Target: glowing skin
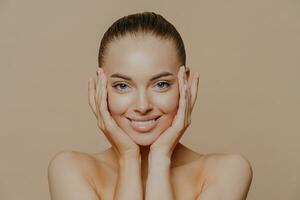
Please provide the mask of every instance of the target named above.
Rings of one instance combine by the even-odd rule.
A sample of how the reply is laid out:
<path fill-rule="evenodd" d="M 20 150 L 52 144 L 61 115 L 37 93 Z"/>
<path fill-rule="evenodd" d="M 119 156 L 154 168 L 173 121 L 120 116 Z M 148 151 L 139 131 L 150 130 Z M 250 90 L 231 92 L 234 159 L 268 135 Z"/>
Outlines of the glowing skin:
<path fill-rule="evenodd" d="M 113 41 L 108 47 L 104 63 L 102 67 L 107 78 L 108 109 L 116 123 L 127 133 L 134 142 L 142 146 L 151 145 L 159 136 L 163 132 L 172 124 L 173 119 L 177 112 L 179 99 L 179 93 L 177 75 L 180 65 L 177 57 L 175 48 L 172 42 L 164 40 L 149 35 L 134 37 L 126 36 L 116 41 Z M 146 130 L 148 125 L 136 124 L 139 129 L 135 129 L 128 118 L 141 118 L 149 116 L 161 116 L 150 129 L 152 130 Z M 172 75 L 163 76 L 152 81 L 151 78 L 166 71 Z M 116 76 L 111 78 L 112 74 L 124 75 L 132 79 L 128 80 Z"/>

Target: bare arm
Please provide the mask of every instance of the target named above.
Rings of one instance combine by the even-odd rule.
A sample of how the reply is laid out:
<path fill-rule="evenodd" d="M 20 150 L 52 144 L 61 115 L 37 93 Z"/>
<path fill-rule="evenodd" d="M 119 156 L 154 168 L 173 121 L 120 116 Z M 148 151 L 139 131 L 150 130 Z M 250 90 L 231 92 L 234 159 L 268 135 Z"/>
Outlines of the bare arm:
<path fill-rule="evenodd" d="M 165 157 L 152 157 L 152 159 L 150 154 L 148 176 L 146 186 L 146 200 L 154 200 L 158 199 L 169 200 L 173 200 L 176 198 L 175 197 L 171 183 L 170 163 L 170 158 Z"/>
<path fill-rule="evenodd" d="M 143 198 L 143 192 L 141 174 L 141 158 L 139 153 L 137 154 L 127 154 L 120 157 L 119 162 L 119 166 L 118 181 L 116 187 L 114 196 L 114 200 L 142 200 Z"/>
<path fill-rule="evenodd" d="M 148 177 L 146 185 L 146 200 L 164 199 L 165 200 L 175 200 L 175 195 L 172 186 L 170 167 L 171 161 L 171 157 L 175 148 L 178 143 L 180 139 L 191 122 L 191 114 L 197 95 L 198 81 L 199 77 L 198 73 L 194 74 L 193 79 L 191 83 L 188 82 L 189 74 L 189 69 L 181 66 L 178 71 L 178 84 L 180 96 L 178 110 L 176 115 L 174 118 L 171 126 L 161 134 L 159 138 L 150 146 L 149 161 Z"/>
<path fill-rule="evenodd" d="M 105 135 L 111 144 L 117 155 L 119 162 L 119 167 L 117 184 L 115 188 L 114 195 L 114 200 L 142 200 L 143 198 L 142 184 L 141 173 L 141 162 L 140 151 L 139 147 L 118 125 L 113 118 L 108 110 L 107 99 L 107 79 L 105 74 L 102 68 L 99 68 L 97 74 L 97 80 L 95 83 L 94 79 L 89 79 L 88 89 L 89 91 L 89 103 L 97 119 L 97 125 Z"/>

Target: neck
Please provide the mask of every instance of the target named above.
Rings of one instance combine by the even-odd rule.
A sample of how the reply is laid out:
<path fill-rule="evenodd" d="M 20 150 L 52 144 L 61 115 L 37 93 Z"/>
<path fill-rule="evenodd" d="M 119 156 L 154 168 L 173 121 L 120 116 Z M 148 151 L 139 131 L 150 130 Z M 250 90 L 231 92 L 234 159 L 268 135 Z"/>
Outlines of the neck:
<path fill-rule="evenodd" d="M 145 180 L 146 180 L 148 173 L 148 159 L 150 150 L 150 146 L 140 146 L 141 163 L 141 169 L 142 179 Z"/>

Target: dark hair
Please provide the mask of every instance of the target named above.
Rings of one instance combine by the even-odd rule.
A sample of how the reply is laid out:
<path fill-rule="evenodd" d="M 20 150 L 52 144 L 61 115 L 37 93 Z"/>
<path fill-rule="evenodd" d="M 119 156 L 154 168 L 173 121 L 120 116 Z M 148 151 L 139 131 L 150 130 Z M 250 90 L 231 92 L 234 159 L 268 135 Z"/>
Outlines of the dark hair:
<path fill-rule="evenodd" d="M 186 57 L 184 44 L 182 39 L 180 35 L 174 26 L 163 17 L 160 15 L 153 12 L 141 12 L 143 13 L 138 13 L 125 16 L 119 19 L 112 24 L 104 34 L 100 45 L 98 57 L 98 67 L 102 67 L 106 49 L 109 43 L 127 34 L 135 36 L 138 34 L 150 34 L 154 36 L 157 36 L 163 39 L 170 40 L 174 42 L 178 57 L 182 65 L 186 66 Z"/>

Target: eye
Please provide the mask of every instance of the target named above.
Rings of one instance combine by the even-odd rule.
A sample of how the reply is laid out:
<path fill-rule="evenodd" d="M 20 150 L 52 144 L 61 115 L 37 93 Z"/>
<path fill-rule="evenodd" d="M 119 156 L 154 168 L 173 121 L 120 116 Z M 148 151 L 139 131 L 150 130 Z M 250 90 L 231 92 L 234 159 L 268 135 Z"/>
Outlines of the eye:
<path fill-rule="evenodd" d="M 126 90 L 124 88 L 128 87 L 127 84 L 123 83 L 120 83 L 113 85 L 113 87 L 121 91 L 122 91 Z"/>
<path fill-rule="evenodd" d="M 161 81 L 156 84 L 156 85 L 160 87 L 158 88 L 164 89 L 170 86 L 170 84 L 166 81 Z M 164 86 L 165 86 L 165 87 L 164 88 Z"/>

